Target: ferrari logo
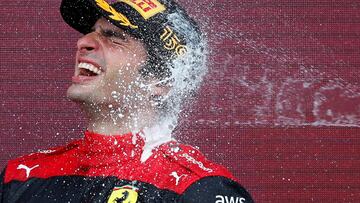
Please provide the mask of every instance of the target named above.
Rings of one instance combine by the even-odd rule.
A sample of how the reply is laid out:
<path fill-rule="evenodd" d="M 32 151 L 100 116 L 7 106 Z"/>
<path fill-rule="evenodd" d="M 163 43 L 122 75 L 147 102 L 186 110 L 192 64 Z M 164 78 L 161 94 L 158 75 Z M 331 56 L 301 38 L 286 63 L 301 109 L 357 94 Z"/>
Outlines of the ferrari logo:
<path fill-rule="evenodd" d="M 108 200 L 108 203 L 136 203 L 138 198 L 138 188 L 134 187 L 130 185 L 125 185 L 127 186 L 118 187 L 114 187 L 113 191 L 110 196 Z"/>

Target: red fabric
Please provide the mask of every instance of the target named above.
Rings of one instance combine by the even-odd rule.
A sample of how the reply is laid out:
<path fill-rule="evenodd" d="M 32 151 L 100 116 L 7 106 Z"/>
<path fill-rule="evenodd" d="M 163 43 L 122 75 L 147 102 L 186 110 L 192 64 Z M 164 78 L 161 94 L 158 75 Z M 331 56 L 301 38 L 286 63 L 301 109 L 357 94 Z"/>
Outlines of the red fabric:
<path fill-rule="evenodd" d="M 207 160 L 199 151 L 190 146 L 180 144 L 174 141 L 164 144 L 159 147 L 154 149 L 151 157 L 144 162 L 139 161 L 143 152 L 144 142 L 143 138 L 139 135 L 128 134 L 115 136 L 106 136 L 90 132 L 86 132 L 83 140 L 74 141 L 66 146 L 52 149 L 24 156 L 9 162 L 5 175 L 5 184 L 13 180 L 25 181 L 31 178 L 49 178 L 55 176 L 68 176 L 75 175 L 80 176 L 99 177 L 114 176 L 120 179 L 131 180 L 136 180 L 152 184 L 161 189 L 168 189 L 180 193 L 184 192 L 188 186 L 203 177 L 210 176 L 222 176 L 234 179 L 230 173 L 224 168 Z M 175 173 L 183 178 L 178 182 L 173 175 L 174 171 Z M 28 175 L 21 166 L 31 168 Z"/>
<path fill-rule="evenodd" d="M 206 155 L 228 167 L 252 195 L 256 202 L 360 202 L 360 142 L 359 83 L 360 67 L 359 46 L 360 42 L 359 1 L 305 0 L 298 1 L 280 0 L 226 0 L 203 0 L 199 1 L 179 0 L 207 33 L 212 51 L 209 65 L 211 69 L 197 98 L 199 102 L 179 125 L 178 137 L 183 141 L 199 147 Z M 60 1 L 39 0 L 33 1 L 1 0 L 0 5 L 1 50 L 0 89 L 1 96 L 0 121 L 1 134 L 0 165 L 4 167 L 10 159 L 42 149 L 64 144 L 80 137 L 86 124 L 78 106 L 66 99 L 66 91 L 74 71 L 74 57 L 76 41 L 81 35 L 66 25 L 61 19 L 59 11 Z M 314 96 L 323 103 L 315 110 Z M 349 123 L 353 118 L 353 127 L 345 127 L 340 125 Z M 304 87 L 304 81 L 311 81 L 312 85 Z"/>

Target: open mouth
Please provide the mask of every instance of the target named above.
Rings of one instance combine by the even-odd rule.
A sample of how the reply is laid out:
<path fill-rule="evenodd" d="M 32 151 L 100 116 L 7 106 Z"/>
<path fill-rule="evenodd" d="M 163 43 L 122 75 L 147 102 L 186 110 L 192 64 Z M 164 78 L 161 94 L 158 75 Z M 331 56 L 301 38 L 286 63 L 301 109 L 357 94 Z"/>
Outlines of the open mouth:
<path fill-rule="evenodd" d="M 89 63 L 81 62 L 78 64 L 79 72 L 79 76 L 83 76 L 92 77 L 97 76 L 102 73 L 101 69 Z"/>

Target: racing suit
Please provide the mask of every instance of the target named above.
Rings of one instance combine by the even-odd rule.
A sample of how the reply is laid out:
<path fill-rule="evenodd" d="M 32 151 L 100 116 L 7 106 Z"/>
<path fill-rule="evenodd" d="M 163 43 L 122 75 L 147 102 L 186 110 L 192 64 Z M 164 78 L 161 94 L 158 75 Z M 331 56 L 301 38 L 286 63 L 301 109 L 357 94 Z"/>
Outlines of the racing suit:
<path fill-rule="evenodd" d="M 0 202 L 24 202 L 28 203 L 51 202 L 116 202 L 131 203 L 166 202 L 209 203 L 243 203 L 254 202 L 246 190 L 235 181 L 233 176 L 223 167 L 206 160 L 196 148 L 173 141 L 161 145 L 152 150 L 150 157 L 145 161 L 141 161 L 141 156 L 143 152 L 144 140 L 139 134 L 127 134 L 119 136 L 106 136 L 86 131 L 83 139 L 71 142 L 67 145 L 31 154 L 9 161 L 1 176 L 0 195 Z"/>

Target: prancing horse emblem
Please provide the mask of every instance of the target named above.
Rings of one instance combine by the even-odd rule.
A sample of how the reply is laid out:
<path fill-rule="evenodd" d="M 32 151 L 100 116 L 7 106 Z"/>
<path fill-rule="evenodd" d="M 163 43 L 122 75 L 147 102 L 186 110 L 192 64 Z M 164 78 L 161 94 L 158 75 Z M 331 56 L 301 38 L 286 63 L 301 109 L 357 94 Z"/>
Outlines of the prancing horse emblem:
<path fill-rule="evenodd" d="M 112 202 L 117 203 L 124 203 L 124 202 L 129 196 L 129 192 L 127 191 L 125 191 L 121 194 L 123 194 L 123 196 L 119 198 L 120 197 L 116 197 L 114 201 Z"/>
<path fill-rule="evenodd" d="M 114 187 L 112 192 L 107 202 L 110 203 L 136 203 L 138 198 L 138 188 L 135 187 L 130 185 L 126 185 L 124 186 L 118 187 Z"/>

